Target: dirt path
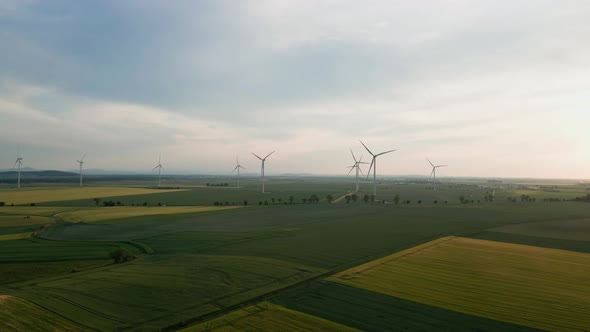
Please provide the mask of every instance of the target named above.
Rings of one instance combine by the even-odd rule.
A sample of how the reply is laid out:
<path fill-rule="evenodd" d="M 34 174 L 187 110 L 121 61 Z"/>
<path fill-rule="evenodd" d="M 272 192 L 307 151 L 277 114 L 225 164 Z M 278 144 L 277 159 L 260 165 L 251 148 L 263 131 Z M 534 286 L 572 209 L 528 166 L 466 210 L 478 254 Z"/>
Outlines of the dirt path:
<path fill-rule="evenodd" d="M 348 191 L 347 193 L 336 199 L 331 203 L 337 203 L 343 200 L 343 198 L 344 200 L 346 196 L 352 193 L 352 191 Z"/>

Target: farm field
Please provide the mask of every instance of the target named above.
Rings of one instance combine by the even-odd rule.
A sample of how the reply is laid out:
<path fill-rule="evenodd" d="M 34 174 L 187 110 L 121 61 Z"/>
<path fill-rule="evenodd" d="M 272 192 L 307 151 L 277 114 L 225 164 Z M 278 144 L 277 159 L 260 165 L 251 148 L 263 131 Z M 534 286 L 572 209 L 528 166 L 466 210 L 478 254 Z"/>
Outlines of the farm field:
<path fill-rule="evenodd" d="M 59 316 L 39 306 L 25 300 L 15 297 L 4 295 L 0 295 L 0 330 L 4 331 L 25 332 L 63 331 L 69 331 L 73 332 L 80 331 L 92 331 Z"/>
<path fill-rule="evenodd" d="M 412 330 L 437 329 L 527 331 L 527 327 L 389 295 L 324 279 L 336 273 L 445 236 L 482 237 L 497 233 L 522 237 L 527 235 L 498 232 L 505 227 L 557 223 L 557 227 L 590 218 L 588 204 L 569 202 L 484 202 L 487 189 L 467 184 L 442 184 L 436 192 L 429 191 L 424 184 L 397 185 L 394 181 L 380 183 L 379 198 L 410 200 L 410 204 L 363 203 L 361 192 L 357 202 L 329 204 L 324 197 L 329 194 L 336 198 L 349 192 L 353 182 L 326 179 L 312 180 L 273 179 L 266 184 L 271 193 L 261 194 L 256 183 L 248 183 L 242 188 L 192 187 L 185 181 L 186 190 L 99 197 L 105 200 L 120 201 L 122 206 L 98 207 L 92 197 L 40 203 L 35 206 L 0 206 L 0 293 L 17 297 L 38 306 L 54 308 L 55 313 L 74 324 L 101 331 L 179 329 L 191 323 L 200 323 L 190 328 L 247 329 L 257 324 L 280 329 L 282 323 L 297 324 L 308 331 L 312 326 L 332 330 L 385 330 L 394 325 Z M 118 248 L 129 252 L 136 259 L 115 265 L 109 255 Z M 320 197 L 319 204 L 302 204 L 302 199 L 314 194 Z M 566 235 L 552 240 L 564 243 L 582 240 L 568 240 Z M 459 196 L 469 198 L 469 204 L 460 204 Z M 585 227 L 583 222 L 578 222 L 575 227 Z M 224 206 L 212 206 L 215 201 Z"/>
<path fill-rule="evenodd" d="M 355 329 L 314 316 L 293 310 L 268 302 L 263 302 L 231 313 L 219 318 L 181 330 L 183 332 L 225 331 L 274 331 L 278 332 L 291 330 L 310 331 L 332 331 L 347 332 L 360 331 Z"/>
<path fill-rule="evenodd" d="M 328 280 L 371 291 L 463 313 L 540 329 L 559 331 L 579 331 L 587 328 L 590 312 L 590 255 L 582 253 L 465 238 L 446 237 L 337 274 Z"/>
<path fill-rule="evenodd" d="M 211 212 L 239 208 L 235 206 L 219 207 L 196 207 L 192 206 L 150 207 L 142 207 L 126 206 L 124 207 L 117 206 L 106 208 L 102 207 L 98 208 L 89 208 L 73 210 L 65 212 L 57 213 L 54 216 L 65 222 L 92 222 L 109 221 L 117 219 L 146 216 L 151 215 L 191 214 L 202 212 Z"/>
<path fill-rule="evenodd" d="M 24 188 L 18 191 L 0 190 L 0 201 L 4 202 L 8 205 L 13 204 L 18 205 L 22 204 L 41 203 L 47 202 L 72 200 L 85 198 L 90 199 L 98 197 L 127 196 L 166 192 L 181 191 L 179 190 L 134 188 L 128 187 L 94 187 L 68 188 L 59 187 L 55 188 Z"/>

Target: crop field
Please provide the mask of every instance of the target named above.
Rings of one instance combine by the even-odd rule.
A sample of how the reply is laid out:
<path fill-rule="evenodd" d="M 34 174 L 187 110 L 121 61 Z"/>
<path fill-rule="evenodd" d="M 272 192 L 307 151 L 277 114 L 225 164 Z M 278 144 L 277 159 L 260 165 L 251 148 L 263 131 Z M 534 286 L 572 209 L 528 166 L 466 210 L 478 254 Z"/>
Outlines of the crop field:
<path fill-rule="evenodd" d="M 215 311 L 265 292 L 269 292 L 306 279 L 323 272 L 323 270 L 305 266 L 289 264 L 270 259 L 240 256 L 179 255 L 172 256 L 162 255 L 146 257 L 127 264 L 112 266 L 49 279 L 29 285 L 25 283 L 18 286 L 17 293 L 24 297 L 34 296 L 35 302 L 43 306 L 59 309 L 60 314 L 80 324 L 85 324 L 101 330 L 109 330 L 126 327 L 153 329 L 172 318 L 182 320 L 199 314 Z"/>
<path fill-rule="evenodd" d="M 55 214 L 56 217 L 65 222 L 93 222 L 108 221 L 117 219 L 155 215 L 186 214 L 205 212 L 219 211 L 238 208 L 234 206 L 220 207 L 197 207 L 191 206 L 155 207 L 142 207 L 124 206 L 126 207 L 114 206 L 116 207 L 103 208 L 89 208 L 73 210 Z"/>
<path fill-rule="evenodd" d="M 270 193 L 261 194 L 258 181 L 244 181 L 241 188 L 203 186 L 205 181 L 215 184 L 224 179 L 203 179 L 181 182 L 186 190 L 158 190 L 118 187 L 90 187 L 82 189 L 110 189 L 139 190 L 79 197 L 60 194 L 77 188 L 26 188 L 30 192 L 50 192 L 61 200 L 39 202 L 34 206 L 0 206 L 0 294 L 7 294 L 41 308 L 52 308 L 49 313 L 74 325 L 101 331 L 178 329 L 196 323 L 191 329 L 251 329 L 257 326 L 278 330 L 289 324 L 308 330 L 387 330 L 394 326 L 409 330 L 504 330 L 527 331 L 529 327 L 476 314 L 382 293 L 372 290 L 325 279 L 344 270 L 447 236 L 482 238 L 495 235 L 556 241 L 573 249 L 581 243 L 590 249 L 590 243 L 580 233 L 585 232 L 590 215 L 590 204 L 569 202 L 485 202 L 486 189 L 473 184 L 440 184 L 434 193 L 425 183 L 401 184 L 394 181 L 380 181 L 378 198 L 391 202 L 396 195 L 412 203 L 386 204 L 363 202 L 361 192 L 356 202 L 328 204 L 326 196 L 338 197 L 348 193 L 354 186 L 353 180 L 272 178 L 266 185 Z M 125 263 L 114 263 L 109 256 L 115 249 L 123 249 L 135 258 Z M 118 202 L 121 206 L 97 206 L 93 198 Z M 312 194 L 321 198 L 318 204 L 302 204 Z M 551 238 L 541 237 L 544 229 L 553 234 Z M 470 203 L 459 203 L 461 195 Z M 365 183 L 361 186 L 368 190 L 371 184 Z"/>
<path fill-rule="evenodd" d="M 329 280 L 374 292 L 463 313 L 540 329 L 560 331 L 579 331 L 588 327 L 590 312 L 590 254 L 464 238 L 449 237 L 409 250 L 394 254 L 384 259 L 342 272 Z"/>
<path fill-rule="evenodd" d="M 212 320 L 180 331 L 185 332 L 224 331 L 274 331 L 279 332 L 292 330 L 309 331 L 331 331 L 352 332 L 357 330 L 331 321 L 307 314 L 286 308 L 279 305 L 268 302 L 264 302 L 231 313 L 220 318 Z"/>
<path fill-rule="evenodd" d="M 124 187 L 93 187 L 71 188 L 56 188 L 26 188 L 18 190 L 0 190 L 0 201 L 4 202 L 8 205 L 13 204 L 18 205 L 25 204 L 84 199 L 100 198 L 116 196 L 120 196 L 141 195 L 155 193 L 180 191 L 179 190 L 151 189 Z"/>
<path fill-rule="evenodd" d="M 80 331 L 91 331 L 85 328 L 59 316 L 39 306 L 25 300 L 15 297 L 0 294 L 0 330 L 4 331 L 25 332 L 64 331 L 69 331 L 73 332 Z"/>

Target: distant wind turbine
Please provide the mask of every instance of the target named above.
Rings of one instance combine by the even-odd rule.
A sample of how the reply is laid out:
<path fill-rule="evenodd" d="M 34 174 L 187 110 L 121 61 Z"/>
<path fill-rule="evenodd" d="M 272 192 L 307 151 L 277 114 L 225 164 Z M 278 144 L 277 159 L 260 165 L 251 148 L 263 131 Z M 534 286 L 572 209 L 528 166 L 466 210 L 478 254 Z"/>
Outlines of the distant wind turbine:
<path fill-rule="evenodd" d="M 430 174 L 429 178 L 432 177 L 433 179 L 433 191 L 437 190 L 436 189 L 436 169 L 438 168 L 448 166 L 446 165 L 434 165 L 428 158 L 427 160 L 432 167 L 432 170 Z"/>
<path fill-rule="evenodd" d="M 354 164 L 354 165 L 347 167 L 350 168 L 350 169 L 347 175 L 351 173 L 353 169 L 356 169 L 356 188 L 355 192 L 359 192 L 359 172 L 363 175 L 362 171 L 360 167 L 360 164 L 369 164 L 365 162 L 362 162 L 362 154 L 358 161 L 357 160 L 351 148 L 350 150 L 351 154 L 355 163 Z"/>
<path fill-rule="evenodd" d="M 18 165 L 18 171 L 17 184 L 17 188 L 20 188 L 21 186 L 21 168 L 23 159 L 20 155 L 20 150 L 17 156 L 17 157 L 17 158 L 12 168 L 16 168 L 14 167 Z"/>
<path fill-rule="evenodd" d="M 82 158 L 79 160 L 76 161 L 79 163 L 80 171 L 80 187 L 82 187 L 83 183 L 82 172 L 84 161 L 85 156 L 86 158 L 86 154 L 84 154 Z"/>
<path fill-rule="evenodd" d="M 161 172 L 163 169 L 162 165 L 161 164 L 161 156 L 160 154 L 158 163 L 153 169 L 153 170 L 158 169 L 158 187 L 160 187 L 161 179 Z"/>
<path fill-rule="evenodd" d="M 236 166 L 232 172 L 232 173 L 236 171 L 237 169 L 237 187 L 240 188 L 240 170 L 241 168 L 245 169 L 245 167 L 244 167 L 239 164 L 239 159 L 237 155 L 236 160 Z"/>
<path fill-rule="evenodd" d="M 256 157 L 261 160 L 261 169 L 262 187 L 262 193 L 265 193 L 265 185 L 264 181 L 265 169 L 265 162 L 267 158 L 275 152 L 276 151 L 274 151 L 270 153 L 263 158 L 260 157 L 252 152 L 252 154 Z"/>
<path fill-rule="evenodd" d="M 390 150 L 376 154 L 373 154 L 368 148 L 361 140 L 360 142 L 365 148 L 372 156 L 372 160 L 369 169 L 367 176 L 367 179 L 370 174 L 371 170 L 372 167 L 373 171 L 373 195 L 376 196 L 376 163 L 377 157 L 388 153 L 396 151 L 394 148 L 394 150 Z"/>

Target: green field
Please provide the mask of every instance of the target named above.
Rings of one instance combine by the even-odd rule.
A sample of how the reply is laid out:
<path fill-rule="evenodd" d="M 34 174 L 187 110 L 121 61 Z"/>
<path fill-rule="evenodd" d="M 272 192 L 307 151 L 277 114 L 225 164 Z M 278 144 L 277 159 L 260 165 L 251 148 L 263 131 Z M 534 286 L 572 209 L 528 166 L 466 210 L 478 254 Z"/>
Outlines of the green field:
<path fill-rule="evenodd" d="M 194 329 L 247 329 L 264 324 L 267 329 L 281 330 L 282 324 L 294 324 L 302 329 L 347 330 L 386 330 L 393 325 L 408 330 L 530 330 L 524 326 L 386 294 L 324 279 L 345 270 L 448 235 L 481 238 L 497 236 L 506 237 L 506 242 L 535 241 L 590 250 L 590 242 L 584 235 L 590 215 L 590 204 L 569 202 L 485 202 L 484 197 L 490 190 L 471 183 L 441 184 L 434 193 L 423 183 L 400 184 L 393 180 L 380 182 L 378 199 L 390 204 L 364 202 L 360 192 L 358 202 L 327 204 L 326 196 L 340 197 L 351 190 L 354 181 L 325 178 L 273 178 L 266 184 L 270 193 L 262 195 L 257 181 L 244 181 L 243 188 L 207 187 L 202 182 L 218 183 L 224 179 L 184 180 L 179 183 L 186 191 L 155 190 L 147 194 L 141 183 L 125 183 L 136 187 L 84 187 L 88 192 L 104 190 L 99 198 L 119 202 L 121 206 L 107 207 L 97 206 L 92 196 L 60 195 L 65 191 L 78 189 L 27 188 L 26 192 L 61 198 L 30 206 L 2 206 L 0 213 L 0 293 L 14 296 L 45 308 L 73 324 L 101 331 L 179 329 L 196 322 Z M 108 257 L 116 248 L 128 251 L 136 259 L 117 265 Z M 301 204 L 312 195 L 320 197 L 319 204 Z M 411 203 L 391 204 L 396 195 Z M 501 195 L 514 196 L 516 192 L 506 189 Z M 113 188 L 139 190 L 114 193 Z M 248 208 L 231 208 L 242 205 L 248 200 Z M 461 195 L 468 203 L 459 203 Z"/>
<path fill-rule="evenodd" d="M 293 310 L 268 302 L 263 302 L 228 314 L 220 318 L 209 321 L 180 331 L 187 332 L 224 331 L 274 331 L 278 332 L 291 330 L 310 331 L 333 331 L 352 332 L 357 330 L 331 321 L 307 314 Z"/>
<path fill-rule="evenodd" d="M 340 273 L 329 280 L 387 295 L 468 314 L 540 329 L 559 331 L 579 331 L 587 328 L 590 315 L 590 254 L 456 237 L 446 237 Z"/>

